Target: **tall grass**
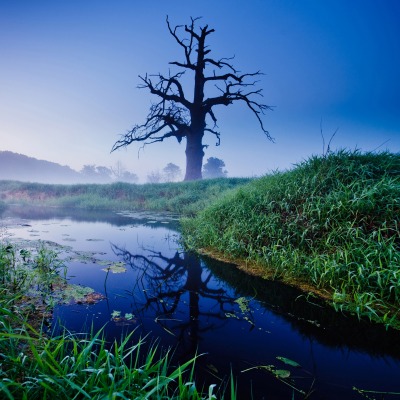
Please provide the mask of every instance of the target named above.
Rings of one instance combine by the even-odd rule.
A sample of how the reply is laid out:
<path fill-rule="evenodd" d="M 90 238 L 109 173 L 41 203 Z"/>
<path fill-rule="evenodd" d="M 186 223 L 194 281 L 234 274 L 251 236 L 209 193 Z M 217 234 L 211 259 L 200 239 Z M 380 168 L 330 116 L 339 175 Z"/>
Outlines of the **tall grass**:
<path fill-rule="evenodd" d="M 353 152 L 343 150 L 323 157 L 313 157 L 296 166 L 292 171 L 278 173 L 258 179 L 227 195 L 202 212 L 194 219 L 183 220 L 183 232 L 186 245 L 192 248 L 201 248 L 221 253 L 228 258 L 240 258 L 253 262 L 272 273 L 275 278 L 290 281 L 294 278 L 329 291 L 332 304 L 338 309 L 351 311 L 389 325 L 400 327 L 400 316 L 398 312 L 400 304 L 400 155 L 385 152 L 380 154 Z"/>
<path fill-rule="evenodd" d="M 49 337 L 42 330 L 44 320 L 37 320 L 39 314 L 27 297 L 31 285 L 38 286 L 38 276 L 45 292 L 58 277 L 58 273 L 63 267 L 54 252 L 40 248 L 32 263 L 30 252 L 23 250 L 18 252 L 12 245 L 0 245 L 0 398 L 5 399 L 142 399 L 216 399 L 213 384 L 209 387 L 208 394 L 204 394 L 196 388 L 194 377 L 195 358 L 176 366 L 171 363 L 169 351 L 161 356 L 156 346 L 143 350 L 144 339 L 140 339 L 137 343 L 131 344 L 134 331 L 111 344 L 106 342 L 100 331 L 82 335 L 73 335 L 66 332 L 58 337 Z M 231 399 L 236 397 L 232 392 Z"/>
<path fill-rule="evenodd" d="M 248 182 L 248 178 L 222 178 L 203 181 L 138 185 L 125 183 L 99 184 L 58 185 L 5 181 L 0 181 L 0 191 L 3 202 L 12 203 L 13 202 L 66 207 L 77 207 L 89 209 L 136 210 L 168 211 L 186 215 L 193 215 L 216 199 L 224 192 Z"/>
<path fill-rule="evenodd" d="M 101 335 L 101 331 L 86 338 L 81 338 L 67 334 L 50 338 L 32 328 L 26 321 L 18 320 L 14 310 L 3 303 L 0 307 L 0 323 L 2 330 L 0 341 L 0 390 L 1 398 L 16 399 L 138 399 L 217 399 L 211 387 L 208 395 L 202 395 L 197 389 L 193 379 L 195 358 L 179 366 L 172 367 L 169 352 L 160 358 L 156 346 L 144 351 L 142 349 L 144 341 L 142 339 L 133 345 L 128 344 L 133 333 L 109 346 Z"/>

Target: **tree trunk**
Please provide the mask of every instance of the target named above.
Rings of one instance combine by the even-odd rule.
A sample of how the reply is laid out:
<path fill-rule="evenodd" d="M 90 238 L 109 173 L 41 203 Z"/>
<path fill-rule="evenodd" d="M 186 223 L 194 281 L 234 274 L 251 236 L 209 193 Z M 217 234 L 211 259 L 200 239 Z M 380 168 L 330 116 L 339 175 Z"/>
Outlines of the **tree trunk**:
<path fill-rule="evenodd" d="M 203 149 L 202 140 L 204 133 L 205 132 L 201 130 L 197 130 L 189 133 L 186 138 L 187 139 L 186 152 L 186 171 L 184 181 L 198 180 L 202 180 L 202 166 L 204 153 Z"/>

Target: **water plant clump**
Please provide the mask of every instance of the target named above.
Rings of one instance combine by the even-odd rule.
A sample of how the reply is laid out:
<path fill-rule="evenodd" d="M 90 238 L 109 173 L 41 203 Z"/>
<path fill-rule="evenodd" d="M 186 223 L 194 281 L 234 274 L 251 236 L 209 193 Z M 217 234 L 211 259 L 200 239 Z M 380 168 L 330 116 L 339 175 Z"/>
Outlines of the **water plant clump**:
<path fill-rule="evenodd" d="M 0 397 L 6 399 L 34 399 L 51 398 L 64 399 L 79 398 L 102 399 L 106 398 L 191 399 L 216 399 L 214 392 L 215 385 L 211 385 L 206 396 L 198 390 L 194 381 L 194 364 L 197 357 L 175 366 L 171 364 L 169 351 L 162 356 L 155 345 L 143 351 L 144 338 L 131 345 L 134 331 L 111 344 L 104 339 L 102 330 L 82 335 L 73 335 L 66 332 L 56 338 L 47 336 L 43 327 L 47 312 L 54 303 L 76 301 L 91 304 L 102 299 L 92 289 L 74 285 L 67 285 L 60 274 L 64 266 L 54 251 L 41 247 L 35 250 L 18 249 L 12 244 L 1 244 L 0 249 L 0 324 L 1 328 L 0 347 Z M 124 325 L 135 324 L 134 314 L 115 311 L 112 316 L 114 322 Z M 32 319 L 34 313 L 37 319 Z"/>
<path fill-rule="evenodd" d="M 144 339 L 140 339 L 135 345 L 130 344 L 133 332 L 110 346 L 102 336 L 102 331 L 81 338 L 65 333 L 58 337 L 48 337 L 28 324 L 23 316 L 10 307 L 4 297 L 0 295 L 0 322 L 2 326 L 2 334 L 0 342 L 0 397 L 6 399 L 39 399 L 49 398 L 66 399 L 77 398 L 100 399 L 124 398 L 171 399 L 217 399 L 211 386 L 208 396 L 202 395 L 197 389 L 193 379 L 193 369 L 195 358 L 175 367 L 171 365 L 169 352 L 159 358 L 157 346 L 153 346 L 147 351 L 143 350 Z"/>
<path fill-rule="evenodd" d="M 259 274 L 291 282 L 295 280 L 325 291 L 336 309 L 355 313 L 391 326 L 400 327 L 400 316 L 398 312 L 400 304 L 400 154 L 384 153 L 365 153 L 344 150 L 319 157 L 312 157 L 286 172 L 278 172 L 253 181 L 234 192 L 227 195 L 200 213 L 196 218 L 183 220 L 183 230 L 185 243 L 187 247 L 217 253 L 228 259 L 236 259 L 255 264 Z"/>

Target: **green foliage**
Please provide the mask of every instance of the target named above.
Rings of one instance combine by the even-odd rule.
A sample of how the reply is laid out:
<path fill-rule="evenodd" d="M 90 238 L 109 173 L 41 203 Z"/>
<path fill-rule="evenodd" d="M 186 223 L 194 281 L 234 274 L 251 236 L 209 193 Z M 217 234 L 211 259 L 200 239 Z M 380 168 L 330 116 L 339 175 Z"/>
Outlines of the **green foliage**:
<path fill-rule="evenodd" d="M 223 253 L 227 257 L 251 260 L 272 271 L 276 278 L 289 280 L 294 278 L 309 282 L 317 287 L 328 289 L 332 294 L 332 302 L 335 308 L 354 312 L 389 325 L 399 325 L 400 285 L 400 155 L 385 152 L 380 154 L 353 152 L 343 150 L 323 157 L 313 157 L 287 172 L 280 172 L 255 180 L 224 197 L 203 211 L 194 219 L 183 220 L 184 241 L 188 247 L 209 249 Z"/>
<path fill-rule="evenodd" d="M 57 185 L 4 181 L 0 181 L 0 190 L 7 202 L 20 203 L 28 202 L 32 204 L 68 207 L 76 207 L 88 209 L 168 211 L 186 215 L 193 215 L 219 197 L 224 192 L 249 182 L 248 178 L 221 178 L 211 180 L 187 182 L 136 185 L 127 183 L 72 185 Z"/>
<path fill-rule="evenodd" d="M 197 390 L 194 380 L 194 366 L 196 357 L 178 366 L 171 365 L 169 351 L 159 356 L 160 352 L 155 345 L 145 352 L 141 349 L 145 340 L 141 339 L 136 343 L 131 345 L 133 332 L 110 346 L 102 336 L 102 331 L 83 336 L 76 336 L 66 333 L 58 337 L 48 337 L 42 331 L 40 321 L 32 321 L 40 328 L 34 328 L 28 319 L 30 312 L 36 307 L 30 308 L 28 295 L 32 284 L 44 284 L 44 290 L 57 280 L 59 270 L 64 266 L 59 260 L 56 252 L 40 247 L 34 254 L 24 249 L 18 252 L 15 247 L 5 244 L 0 247 L 0 381 L 0 398 L 9 399 L 44 399 L 48 398 L 67 399 L 77 398 L 82 399 L 194 399 L 216 399 L 212 384 L 206 396 Z M 133 314 L 124 314 L 127 320 L 133 319 Z M 27 285 L 25 278 L 29 275 L 31 279 Z M 25 277 L 18 273 L 25 270 Z M 32 273 L 27 273 L 31 267 Z M 67 293 L 67 298 L 73 294 Z"/>
<path fill-rule="evenodd" d="M 211 388 L 208 396 L 203 396 L 197 389 L 193 379 L 194 358 L 181 365 L 173 367 L 170 361 L 168 352 L 163 356 L 158 356 L 158 347 L 151 347 L 145 354 L 142 349 L 145 340 L 141 339 L 134 345 L 129 344 L 134 332 L 108 346 L 100 331 L 83 339 L 66 333 L 59 337 L 49 338 L 33 328 L 14 310 L 6 305 L 3 299 L 0 305 L 0 323 L 2 327 L 2 334 L 0 340 L 0 360 L 2 367 L 0 371 L 0 397 L 7 399 L 43 399 L 47 398 L 68 399 L 76 398 L 99 399 L 216 399 Z"/>
<path fill-rule="evenodd" d="M 226 177 L 227 175 L 227 171 L 222 169 L 226 167 L 224 161 L 218 158 L 214 157 L 209 157 L 203 167 L 203 177 L 206 179 L 211 179 L 215 178 Z"/>

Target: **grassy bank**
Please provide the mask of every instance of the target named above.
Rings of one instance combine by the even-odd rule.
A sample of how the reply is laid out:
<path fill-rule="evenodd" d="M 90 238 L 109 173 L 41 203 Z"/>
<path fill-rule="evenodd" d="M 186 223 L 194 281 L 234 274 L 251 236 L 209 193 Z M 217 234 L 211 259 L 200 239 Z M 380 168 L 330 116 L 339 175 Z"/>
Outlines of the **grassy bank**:
<path fill-rule="evenodd" d="M 169 352 L 162 356 L 155 346 L 147 350 L 143 350 L 143 339 L 133 345 L 129 343 L 133 333 L 111 344 L 102 339 L 102 331 L 84 335 L 72 335 L 66 333 L 59 337 L 48 337 L 42 330 L 45 312 L 39 313 L 29 294 L 34 287 L 40 298 L 47 297 L 62 278 L 57 272 L 63 267 L 53 253 L 42 249 L 35 257 L 23 249 L 19 250 L 10 245 L 0 245 L 0 398 L 5 399 L 116 399 L 216 399 L 213 385 L 203 393 L 198 391 L 193 379 L 195 358 L 181 365 L 173 366 L 170 361 Z"/>
<path fill-rule="evenodd" d="M 313 157 L 287 172 L 278 173 L 255 180 L 236 191 L 225 196 L 206 209 L 200 212 L 196 218 L 183 220 L 183 233 L 187 247 L 215 253 L 230 260 L 240 259 L 255 265 L 259 274 L 290 282 L 299 281 L 325 291 L 334 307 L 338 309 L 351 311 L 389 325 L 400 328 L 400 316 L 398 311 L 400 306 L 400 155 L 387 153 L 376 154 L 343 151 L 323 157 Z"/>
<path fill-rule="evenodd" d="M 90 209 L 128 210 L 141 210 L 168 211 L 178 213 L 182 215 L 193 215 L 220 197 L 222 193 L 249 182 L 248 178 L 223 178 L 191 182 L 187 182 L 137 185 L 125 183 L 98 184 L 57 185 L 47 184 L 29 183 L 10 181 L 0 181 L 0 201 L 8 203 L 24 203 L 53 206 L 68 207 L 76 207 Z"/>

